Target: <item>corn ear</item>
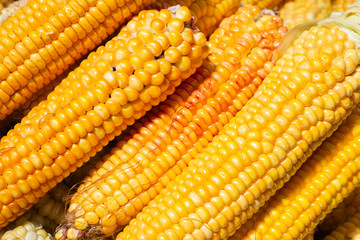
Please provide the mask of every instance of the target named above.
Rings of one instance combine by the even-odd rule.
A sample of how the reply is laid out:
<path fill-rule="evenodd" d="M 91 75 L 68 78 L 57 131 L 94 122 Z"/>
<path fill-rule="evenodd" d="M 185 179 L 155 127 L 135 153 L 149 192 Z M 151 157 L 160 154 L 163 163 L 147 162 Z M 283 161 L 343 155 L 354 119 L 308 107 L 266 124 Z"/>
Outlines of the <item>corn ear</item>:
<path fill-rule="evenodd" d="M 48 97 L 46 101 L 41 102 L 39 110 L 30 111 L 27 116 L 1 139 L 0 148 L 3 152 L 0 157 L 2 165 L 0 169 L 0 226 L 3 227 L 20 215 L 48 191 L 93 156 L 137 119 L 141 117 L 153 106 L 166 99 L 182 81 L 191 75 L 201 65 L 203 60 L 207 55 L 206 39 L 203 33 L 194 32 L 184 25 L 191 19 L 190 11 L 185 7 L 181 7 L 173 14 L 168 10 L 155 10 L 143 11 L 126 25 L 115 38 L 93 53 L 62 81 Z M 175 47 L 182 43 L 188 46 L 187 51 L 181 52 Z M 169 39 L 166 34 L 169 30 L 175 33 L 175 38 Z M 44 111 L 49 114 L 44 120 Z M 60 108 L 58 102 L 63 104 Z"/>
<path fill-rule="evenodd" d="M 183 171 L 144 208 L 117 237 L 118 240 L 142 239 L 147 237 L 153 239 L 159 239 L 171 237 L 190 239 L 225 239 L 229 237 L 260 209 L 273 194 L 283 186 L 318 146 L 337 129 L 340 124 L 351 112 L 360 100 L 360 83 L 359 72 L 354 72 L 360 61 L 360 53 L 355 44 L 346 33 L 334 25 L 326 27 L 321 25 L 313 27 L 301 34 L 278 61 L 272 71 L 266 77 L 256 93 L 202 152 L 196 156 Z M 341 51 L 336 47 L 341 44 Z"/>

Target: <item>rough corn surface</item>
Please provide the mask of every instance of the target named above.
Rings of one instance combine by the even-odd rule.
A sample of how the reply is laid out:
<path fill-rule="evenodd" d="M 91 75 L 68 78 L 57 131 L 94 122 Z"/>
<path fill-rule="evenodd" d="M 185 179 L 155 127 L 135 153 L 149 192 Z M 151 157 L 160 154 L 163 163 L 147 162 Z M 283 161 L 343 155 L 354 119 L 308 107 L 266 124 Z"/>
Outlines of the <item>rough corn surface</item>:
<path fill-rule="evenodd" d="M 206 37 L 201 33 L 195 33 L 184 25 L 191 19 L 190 11 L 185 7 L 180 7 L 174 15 L 168 10 L 155 10 L 143 11 L 126 25 L 115 38 L 111 40 L 94 52 L 75 69 L 34 111 L 30 111 L 27 116 L 1 139 L 0 148 L 2 152 L 0 159 L 0 226 L 5 226 L 20 215 L 48 191 L 77 168 L 87 161 L 124 130 L 129 125 L 141 117 L 153 106 L 166 99 L 184 79 L 188 78 L 202 63 L 202 59 L 207 56 Z M 180 44 L 187 45 L 186 51 L 181 51 L 176 48 Z M 170 39 L 171 31 L 176 37 Z"/>
<path fill-rule="evenodd" d="M 191 11 L 193 17 L 192 24 L 208 36 L 210 36 L 224 18 L 229 16 L 236 12 L 240 5 L 241 1 L 239 0 L 177 0 L 157 0 L 152 7 L 155 8 L 163 8 L 170 5 L 171 6 L 178 4 L 182 6 L 187 6 Z"/>
<path fill-rule="evenodd" d="M 33 221 L 30 221 L 24 217 L 22 217 L 15 221 L 15 223 L 16 227 L 3 233 L 3 234 L 0 238 L 2 240 L 51 240 L 52 238 L 51 234 L 47 232 L 43 229 L 41 225 Z"/>
<path fill-rule="evenodd" d="M 273 16 L 262 16 L 268 20 L 267 26 L 263 27 L 263 21 L 259 21 L 259 26 L 254 20 L 259 12 L 251 8 L 243 8 L 238 11 L 237 17 L 232 17 L 232 23 L 243 27 L 242 21 L 250 24 L 244 25 L 244 29 L 238 28 L 231 30 L 219 28 L 210 39 L 209 45 L 211 50 L 208 59 L 216 65 L 214 72 L 209 66 L 205 65 L 195 74 L 164 103 L 147 114 L 142 120 L 143 128 L 138 129 L 127 142 L 121 141 L 115 149 L 98 164 L 96 172 L 92 172 L 80 187 L 71 201 L 68 215 L 70 219 L 76 218 L 68 223 L 67 238 L 74 239 L 73 232 L 90 233 L 82 238 L 91 239 L 99 236 L 91 236 L 92 230 L 98 228 L 104 235 L 109 236 L 124 226 L 179 173 L 188 165 L 189 161 L 217 135 L 225 124 L 234 116 L 254 93 L 263 79 L 272 68 L 271 62 L 272 52 L 278 44 L 285 32 L 279 17 Z M 104 211 L 100 212 L 87 207 L 95 204 Z M 202 85 L 198 86 L 211 72 L 211 77 L 206 79 Z M 248 33 L 248 28 L 254 32 Z M 225 53 L 226 58 L 220 58 Z"/>
<path fill-rule="evenodd" d="M 35 93 L 64 71 L 79 58 L 93 49 L 111 34 L 122 24 L 143 8 L 151 4 L 153 0 L 142 1 L 138 0 L 127 1 L 119 0 L 95 0 L 91 1 L 81 0 L 29 0 L 28 4 L 6 21 L 0 28 L 0 120 L 9 115 Z"/>
<path fill-rule="evenodd" d="M 162 190 L 159 195 L 144 208 L 116 238 L 125 240 L 134 239 L 162 239 L 166 238 L 183 239 L 225 239 L 232 235 L 243 224 L 292 176 L 310 154 L 331 134 L 353 109 L 360 99 L 360 78 L 351 75 L 360 61 L 359 51 L 355 49 L 355 43 L 347 38 L 347 35 L 336 27 L 320 27 L 316 26 L 305 32 L 289 47 L 254 95 L 240 111 L 223 129 L 206 148 L 191 161 L 188 167 Z"/>
<path fill-rule="evenodd" d="M 360 212 L 357 212 L 356 214 L 331 232 L 328 236 L 322 239 L 324 240 L 356 240 L 360 239 Z"/>
<path fill-rule="evenodd" d="M 251 220 L 244 224 L 230 240 L 271 239 L 301 239 L 314 230 L 319 222 L 360 184 L 359 180 L 360 174 L 360 106 L 358 106 L 334 134 L 322 144 L 289 181 L 269 202 L 259 213 L 253 216 Z M 356 72 L 352 77 L 357 78 L 360 76 L 360 72 Z"/>
<path fill-rule="evenodd" d="M 300 24 L 307 23 L 318 20 L 324 19 L 330 16 L 332 10 L 331 7 L 331 0 L 306 0 L 308 1 L 300 0 L 289 0 L 282 2 L 279 6 L 279 13 L 284 22 L 284 25 L 291 29 L 296 26 Z"/>

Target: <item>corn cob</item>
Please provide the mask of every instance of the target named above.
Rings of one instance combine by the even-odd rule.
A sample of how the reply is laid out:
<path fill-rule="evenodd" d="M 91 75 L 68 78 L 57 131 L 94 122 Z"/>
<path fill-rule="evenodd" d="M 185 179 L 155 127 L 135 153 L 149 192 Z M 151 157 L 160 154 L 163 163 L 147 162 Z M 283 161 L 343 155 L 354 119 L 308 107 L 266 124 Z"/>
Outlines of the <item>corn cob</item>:
<path fill-rule="evenodd" d="M 349 219 L 344 223 L 342 224 L 322 240 L 356 240 L 360 239 L 360 212 L 357 212 L 354 216 Z"/>
<path fill-rule="evenodd" d="M 84 72 L 84 68 L 79 68 L 74 71 L 69 77 L 63 80 L 61 85 L 54 89 L 54 90 L 48 97 L 47 102 L 42 102 L 37 106 L 33 108 L 29 114 L 22 119 L 22 122 L 34 126 L 43 124 L 44 120 L 45 119 L 50 116 L 53 116 L 56 109 L 64 108 L 74 98 L 74 94 L 80 94 L 87 86 L 88 82 L 84 81 L 80 81 L 81 85 L 79 87 L 79 81 L 75 81 L 78 74 L 82 74 Z M 156 47 L 151 51 L 159 51 L 159 44 L 167 44 L 166 39 L 162 39 L 161 33 L 159 33 L 158 39 L 154 39 L 155 43 L 154 42 L 146 43 L 146 48 L 152 47 Z M 14 127 L 16 128 L 8 132 L 8 136 L 12 137 L 16 134 L 21 134 L 24 136 L 24 131 L 21 131 L 20 128 Z M 98 59 L 94 59 L 98 56 L 94 53 L 91 57 L 92 58 L 91 63 L 85 61 L 81 64 L 84 66 L 97 63 Z M 184 33 L 184 37 L 191 37 L 189 33 L 189 29 L 186 29 Z M 4 144 L 3 149 L 10 148 L 9 144 Z M 196 54 L 201 54 L 195 46 Z M 176 72 L 178 68 L 172 66 Z M 103 49 L 99 49 L 98 52 L 103 52 Z M 131 92 L 131 89 L 127 89 L 126 88 L 127 92 Z M 116 67 L 114 65 L 113 69 L 114 71 Z M 70 88 L 71 94 L 68 94 Z M 199 62 L 199 58 L 195 60 Z M 200 64 L 196 61 L 196 65 Z M 127 83 L 125 82 L 125 88 Z M 146 96 L 142 96 L 144 97 L 149 95 L 145 94 Z M 147 29 L 143 30 L 146 32 Z M 188 72 L 186 74 L 190 75 Z M 189 34 L 189 36 L 185 35 Z M 159 52 L 156 54 L 160 54 Z M 171 73 L 173 72 L 171 69 Z M 50 104 L 48 103 L 50 100 Z"/>
<path fill-rule="evenodd" d="M 3 240 L 50 240 L 52 239 L 51 234 L 47 233 L 42 227 L 41 225 L 35 222 L 31 221 L 30 221 L 24 217 L 22 217 L 15 222 L 17 227 L 13 229 L 7 231 L 2 235 L 0 239 Z"/>
<path fill-rule="evenodd" d="M 227 0 L 225 1 L 220 1 L 217 6 L 217 10 L 221 11 L 220 12 L 219 14 L 215 14 L 217 19 L 216 25 L 222 19 L 217 16 L 225 11 L 220 10 L 224 8 L 226 10 L 226 14 L 229 14 L 233 12 L 240 3 L 240 1 L 238 0 Z M 204 11 L 197 8 L 196 6 L 200 5 L 202 6 L 203 5 L 201 1 L 195 0 L 197 1 L 194 0 L 194 2 L 192 2 L 192 7 L 191 11 L 196 15 L 194 16 L 199 16 L 200 19 L 205 14 L 196 13 L 199 11 L 205 12 Z M 209 24 L 205 19 L 204 21 L 200 21 L 206 25 L 207 25 L 208 29 L 206 29 L 206 31 L 209 35 L 210 31 Z M 59 5 L 63 5 L 64 4 L 64 0 L 57 0 Z M 169 2 L 168 5 L 177 4 L 177 2 Z M 196 23 L 198 21 L 197 17 L 194 17 Z M 35 100 L 38 96 L 34 96 Z M 61 105 L 63 103 L 59 102 L 61 103 L 56 103 Z M 48 115 L 48 113 L 44 113 L 44 115 Z M 21 114 L 16 114 L 16 116 L 20 115 L 21 117 Z M 45 107 L 42 104 L 41 108 Z M 56 96 L 57 92 L 53 94 Z M 210 11 L 205 11 L 208 12 L 210 15 Z M 0 32 L 0 38 L 1 36 L 1 30 Z M 32 99 L 29 103 L 31 104 Z M 0 114 L 1 116 L 1 112 L 0 110 Z M 193 23 L 190 24 L 193 25 Z M 36 99 L 35 102 L 37 102 Z M 27 105 L 26 103 L 25 106 Z"/>
<path fill-rule="evenodd" d="M 210 6 L 215 2 L 209 2 L 210 5 L 204 5 L 202 1 L 194 1 L 189 4 L 180 4 L 183 6 L 189 5 L 191 12 L 193 15 L 195 20 L 192 24 L 198 26 L 200 30 L 207 35 L 210 35 L 211 32 L 213 32 L 215 27 L 225 15 L 231 14 L 237 9 L 240 4 L 240 0 L 232 0 L 222 1 L 218 2 L 215 6 Z M 44 98 L 60 81 L 57 77 L 49 86 L 45 86 L 44 89 L 41 89 L 36 93 L 24 104 L 20 106 L 20 114 L 16 114 L 16 116 L 21 116 L 24 109 L 25 109 L 24 113 L 26 114 L 30 109 L 36 105 L 42 100 L 44 100 Z M 180 3 L 174 1 L 165 3 L 168 6 L 173 6 Z M 159 8 L 164 4 L 160 5 L 158 1 L 158 4 L 153 6 Z M 206 10 L 202 9 L 202 10 L 199 9 L 199 5 L 205 7 Z M 206 8 L 211 8 L 212 10 L 207 9 Z M 207 18 L 211 18 L 210 20 Z"/>
<path fill-rule="evenodd" d="M 1 102 L 0 109 L 0 119 L 4 118 L 15 110 L 37 91 L 47 84 L 71 65 L 77 59 L 92 49 L 113 32 L 121 24 L 144 7 L 150 5 L 155 0 L 146 0 L 145 2 L 133 1 L 128 2 L 111 0 L 109 1 L 93 1 L 90 7 L 84 0 L 77 4 L 77 0 L 72 0 L 54 15 L 48 16 L 49 20 L 38 28 L 29 33 L 20 32 L 18 37 L 14 39 L 9 37 L 15 35 L 11 32 L 17 27 L 21 30 L 19 25 L 20 17 L 24 17 L 23 13 L 19 13 L 16 19 L 9 19 L 9 24 L 4 24 L 6 28 L 0 29 L 0 38 L 4 38 L 5 44 L 4 50 L 2 55 L 0 50 L 0 79 L 3 79 L 0 88 L 0 98 Z M 45 5 L 49 1 L 41 0 L 32 0 L 28 5 L 35 5 L 34 10 L 40 5 L 48 9 L 55 6 L 53 1 L 59 1 L 63 4 L 63 0 L 51 0 L 49 6 Z M 229 6 L 229 8 L 224 9 L 228 12 L 234 11 L 231 7 L 239 6 L 240 0 L 227 0 L 223 3 L 219 3 L 218 9 Z M 17 50 L 21 47 L 25 49 L 32 47 L 28 50 L 32 55 L 25 59 Z M 29 46 L 29 41 L 51 43 L 43 47 L 43 43 L 38 46 Z M 64 29 L 59 20 L 62 17 L 66 17 L 62 21 L 69 25 Z M 205 19 L 202 23 L 206 24 L 209 20 Z M 194 12 L 203 10 L 200 9 L 194 9 Z M 21 36 L 26 38 L 20 42 Z M 8 52 L 5 47 L 12 48 Z M 66 35 L 71 34 L 71 39 Z M 36 41 L 32 39 L 35 35 Z M 2 32 L 6 33 L 1 37 Z M 27 23 L 27 28 L 31 25 Z M 68 11 L 69 16 L 65 14 Z M 1 64 L 3 58 L 3 66 Z"/>
<path fill-rule="evenodd" d="M 144 127 L 149 126 L 159 126 L 155 134 L 140 128 L 127 143 L 120 142 L 116 149 L 101 162 L 97 165 L 97 171 L 91 173 L 78 190 L 71 201 L 68 217 L 73 220 L 61 227 L 55 237 L 59 239 L 74 239 L 73 234 L 80 238 L 80 233 L 92 232 L 96 229 L 108 236 L 125 225 L 171 180 L 188 164 L 188 160 L 202 148 L 220 131 L 222 127 L 243 105 L 252 95 L 270 67 L 271 52 L 279 41 L 284 32 L 278 33 L 283 30 L 280 18 L 272 16 L 262 16 L 269 21 L 267 32 L 263 33 L 243 34 L 238 30 L 232 34 L 221 28 L 216 31 L 214 35 L 221 31 L 222 35 L 221 39 L 210 38 L 210 48 L 214 54 L 210 54 L 209 58 L 217 65 L 215 72 L 189 97 L 184 95 L 183 90 L 173 96 L 158 108 L 147 115 L 148 122 L 144 123 Z M 241 21 L 248 22 L 252 21 L 252 30 L 255 31 L 256 24 L 254 21 L 253 8 L 241 8 L 236 16 L 232 17 L 233 21 L 241 26 Z M 102 216 L 85 206 L 95 205 L 95 201 L 97 206 L 102 208 L 108 213 Z M 232 53 L 233 57 L 229 56 L 227 62 L 217 56 L 225 52 L 229 54 L 232 48 L 240 51 L 236 54 Z M 107 192 L 103 185 L 116 178 L 117 184 L 109 186 L 117 196 Z M 238 72 L 235 78 L 229 79 L 230 73 L 235 71 L 240 62 L 244 65 Z M 139 143 L 137 139 L 143 139 L 150 135 L 155 136 L 147 142 Z M 102 226 L 103 219 L 112 219 L 105 221 L 113 224 Z M 242 59 L 236 57 L 245 57 L 252 48 L 253 49 L 248 58 Z M 137 189 L 133 182 L 139 182 L 141 189 Z M 100 204 L 97 198 L 99 195 L 104 196 Z M 119 205 L 115 208 L 114 199 L 118 199 Z M 83 239 L 91 239 L 91 236 L 83 235 Z M 142 176 L 148 176 L 148 179 L 141 179 Z M 198 76 L 192 81 L 198 81 Z M 150 176 L 149 171 L 155 171 Z M 123 180 L 121 176 L 127 176 Z M 166 160 L 166 164 L 161 162 Z"/>
<path fill-rule="evenodd" d="M 158 9 L 167 6 L 171 6 L 179 4 L 182 6 L 188 6 L 191 11 L 194 20 L 193 24 L 197 26 L 201 32 L 208 36 L 213 33 L 216 28 L 223 18 L 227 17 L 231 15 L 236 12 L 240 5 L 241 1 L 237 0 L 211 1 L 213 0 L 156 0 L 156 2 L 150 7 Z"/>
<path fill-rule="evenodd" d="M 126 20 L 145 6 L 150 5 L 153 0 L 124 2 L 112 0 L 108 1 L 48 0 L 30 0 L 27 5 L 6 21 L 0 29 L 0 119 L 4 119 L 22 104 L 36 92 L 65 70 L 78 59 L 92 49 L 108 36 Z"/>
<path fill-rule="evenodd" d="M 339 225 L 343 223 L 351 217 L 358 212 L 360 212 L 360 188 L 358 187 L 334 209 L 328 214 L 327 214 L 325 218 L 317 227 L 316 232 L 316 236 L 318 236 L 322 238 L 327 235 L 333 230 L 337 228 Z"/>
<path fill-rule="evenodd" d="M 360 184 L 360 153 L 359 149 L 360 139 L 360 106 L 358 106 L 340 128 L 327 140 L 318 149 L 306 162 L 300 169 L 280 191 L 274 196 L 265 208 L 257 214 L 253 216 L 253 220 L 244 224 L 238 233 L 233 236 L 230 240 L 264 239 L 301 239 L 309 233 L 313 231 L 319 222 L 335 207 L 346 197 L 353 191 L 355 186 Z M 354 76 L 359 75 L 359 70 Z"/>
<path fill-rule="evenodd" d="M 4 226 L 21 214 L 56 184 L 62 180 L 91 157 L 129 125 L 142 116 L 153 106 L 164 100 L 183 80 L 191 75 L 207 55 L 206 39 L 203 33 L 195 33 L 183 25 L 191 19 L 190 11 L 185 7 L 179 7 L 174 15 L 168 10 L 160 10 L 142 11 L 137 17 L 133 19 L 120 31 L 119 35 L 92 54 L 59 85 L 49 95 L 47 100 L 42 102 L 44 111 L 54 114 L 39 124 L 39 116 L 43 117 L 42 112 L 32 111 L 1 140 L 0 149 L 5 150 L 0 157 L 1 164 L 0 189 L 0 226 Z M 55 109 L 57 101 L 65 104 L 60 109 Z M 181 52 L 174 46 L 188 46 Z M 172 37 L 167 37 L 168 31 Z"/>
<path fill-rule="evenodd" d="M 241 2 L 245 5 L 252 5 L 260 8 L 261 9 L 266 9 L 264 8 L 271 9 L 275 7 L 283 1 L 284 0 L 244 0 Z"/>
<path fill-rule="evenodd" d="M 335 12 L 345 12 L 350 6 L 352 4 L 356 1 L 354 0 L 332 0 L 332 11 Z"/>
<path fill-rule="evenodd" d="M 284 22 L 284 25 L 291 29 L 296 26 L 300 24 L 324 19 L 330 16 L 331 12 L 331 0 L 309 0 L 305 1 L 301 0 L 287 0 L 280 4 L 279 9 L 279 13 Z"/>
<path fill-rule="evenodd" d="M 18 10 L 27 4 L 28 0 L 20 0 L 13 2 L 7 6 L 8 7 L 1 9 L 0 7 L 1 12 L 0 13 L 0 26 L 9 18 L 15 14 Z"/>
<path fill-rule="evenodd" d="M 329 26 L 315 26 L 302 33 L 277 62 L 276 65 L 263 82 L 258 91 L 202 152 L 195 157 L 186 168 L 143 209 L 118 236 L 117 239 L 163 239 L 172 237 L 176 239 L 224 239 L 230 236 L 243 224 L 282 186 L 281 182 L 286 182 L 323 140 L 331 134 L 353 109 L 360 99 L 359 89 L 360 83 L 359 73 L 351 75 L 360 61 L 360 57 L 354 41 L 350 40 L 345 32 L 328 21 Z"/>
<path fill-rule="evenodd" d="M 87 209 L 88 213 L 82 213 L 82 209 L 78 208 L 76 209 L 76 213 L 72 212 L 67 214 L 65 223 L 60 226 L 58 232 L 55 236 L 58 239 L 76 239 L 80 238 L 85 239 L 100 239 L 104 238 L 104 235 L 111 236 L 116 230 L 117 224 L 111 222 L 112 218 L 107 222 L 108 217 L 102 215 L 97 211 L 92 211 L 91 209 Z M 96 186 L 92 187 L 90 179 L 91 180 L 100 178 L 91 171 L 90 173 L 91 179 L 85 178 L 84 183 L 79 188 L 78 192 L 80 196 L 75 196 L 75 202 L 80 199 L 81 206 L 89 204 L 93 205 L 94 201 L 96 201 L 96 205 L 99 205 L 99 208 L 106 205 L 97 202 L 94 198 L 96 199 L 96 191 L 98 183 L 103 184 L 106 180 L 93 180 L 96 182 Z M 170 98 L 169 102 L 179 100 L 184 96 L 186 97 L 193 89 L 192 82 L 197 80 L 190 78 L 184 82 Z M 107 159 L 114 158 L 114 156 L 104 156 L 104 162 Z M 202 77 L 200 76 L 195 84 L 199 84 L 202 80 Z M 82 198 L 85 195 L 91 198 L 87 201 Z M 201 68 L 197 71 L 201 71 L 208 72 L 205 68 Z M 104 174 L 103 171 L 105 169 L 99 167 L 99 172 Z M 88 190 L 83 188 L 85 183 L 87 188 L 91 188 Z M 122 219 L 121 225 L 128 219 Z M 166 122 L 162 122 L 162 126 L 166 126 Z M 109 160 L 106 165 L 113 164 Z M 95 166 L 101 166 L 103 162 L 99 163 Z M 110 200 L 114 198 L 112 195 L 108 197 Z M 98 219 L 98 222 L 95 223 L 93 219 Z M 93 226 L 92 227 L 88 226 L 90 222 Z M 70 211 L 74 208 L 73 206 L 68 210 Z M 180 99 L 176 99 L 179 95 Z M 172 119 L 168 119 L 169 123 Z M 125 168 L 123 172 L 127 172 Z M 99 194 L 103 194 L 103 192 L 99 192 Z M 116 152 L 112 151 L 113 155 Z M 124 215 L 123 218 L 128 216 Z M 125 164 L 131 166 L 130 164 Z M 95 216 L 91 215 L 95 214 Z"/>

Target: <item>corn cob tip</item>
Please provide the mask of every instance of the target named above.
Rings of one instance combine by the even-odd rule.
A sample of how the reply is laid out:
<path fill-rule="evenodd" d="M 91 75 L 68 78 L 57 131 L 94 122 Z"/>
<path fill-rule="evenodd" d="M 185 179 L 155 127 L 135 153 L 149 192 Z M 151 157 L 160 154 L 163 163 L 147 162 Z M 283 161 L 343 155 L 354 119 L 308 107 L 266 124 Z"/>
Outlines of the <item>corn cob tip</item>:
<path fill-rule="evenodd" d="M 98 225 L 89 225 L 85 226 L 84 222 L 78 221 L 75 214 L 77 212 L 69 212 L 65 214 L 64 219 L 58 226 L 55 231 L 54 240 L 65 240 L 74 239 L 89 240 L 87 239 L 96 240 L 101 240 L 105 239 L 104 233 L 102 227 Z"/>
<path fill-rule="evenodd" d="M 360 10 L 359 12 L 360 5 L 360 1 L 357 1 L 350 5 L 349 9 L 344 12 L 338 12 L 334 13 L 329 17 L 323 20 L 313 21 L 300 24 L 293 28 L 288 31 L 280 45 L 277 49 L 274 55 L 275 61 L 280 58 L 287 49 L 294 41 L 296 39 L 305 31 L 309 29 L 314 26 L 328 26 L 330 27 L 335 24 L 338 28 L 347 34 L 349 38 L 353 40 L 357 49 L 360 45 L 360 26 L 357 25 L 360 21 Z"/>
<path fill-rule="evenodd" d="M 320 26 L 329 26 L 336 25 L 337 27 L 348 35 L 348 37 L 354 41 L 357 48 L 360 46 L 360 28 L 359 24 L 360 20 L 360 1 L 355 1 L 345 12 L 337 14 L 333 14 L 332 17 L 327 18 L 318 22 L 317 25 Z"/>

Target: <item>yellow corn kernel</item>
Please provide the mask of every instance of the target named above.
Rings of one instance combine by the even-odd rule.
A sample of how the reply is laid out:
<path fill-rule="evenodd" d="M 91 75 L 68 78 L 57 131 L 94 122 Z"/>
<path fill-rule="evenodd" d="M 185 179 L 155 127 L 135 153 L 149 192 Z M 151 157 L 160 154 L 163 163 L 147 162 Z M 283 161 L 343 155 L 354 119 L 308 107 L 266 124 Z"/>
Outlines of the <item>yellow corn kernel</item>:
<path fill-rule="evenodd" d="M 43 101 L 31 111 L 1 140 L 0 149 L 4 150 L 0 157 L 4 168 L 4 175 L 0 179 L 5 187 L 0 190 L 1 199 L 4 209 L 4 220 L 0 222 L 0 226 L 5 226 L 17 216 L 22 214 L 26 210 L 20 207 L 17 211 L 6 211 L 18 207 L 17 199 L 31 200 L 30 205 L 37 201 L 43 195 L 93 156 L 118 135 L 129 125 L 144 115 L 153 106 L 166 99 L 182 81 L 191 75 L 206 56 L 202 51 L 207 49 L 203 42 L 188 42 L 192 48 L 198 47 L 202 50 L 197 63 L 193 63 L 186 69 L 180 70 L 175 63 L 168 63 L 171 67 L 170 73 L 164 74 L 164 82 L 160 85 L 147 84 L 139 91 L 128 85 L 122 86 L 115 73 L 120 72 L 124 78 L 129 79 L 134 74 L 135 64 L 130 63 L 129 59 L 137 53 L 130 53 L 125 60 L 122 55 L 117 55 L 118 52 L 130 52 L 128 41 L 137 37 L 130 32 L 148 28 L 156 36 L 150 26 L 150 22 L 164 12 L 169 13 L 172 19 L 176 18 L 167 10 L 148 10 L 140 13 L 138 17 L 131 20 L 120 32 L 116 37 L 93 53 L 49 94 L 47 100 Z M 150 94 L 148 102 L 140 101 L 139 97 L 143 94 Z M 23 191 L 18 187 L 14 187 L 19 181 L 25 181 L 28 186 L 22 186 Z M 152 56 L 152 60 L 166 61 L 162 54 L 158 57 Z M 191 32 L 200 39 L 206 37 L 198 32 Z M 23 175 L 15 173 L 18 168 L 25 170 Z M 191 11 L 185 8 L 178 9 L 185 12 L 184 17 Z M 129 74 L 116 68 L 125 68 L 130 72 Z M 157 88 L 157 95 L 154 96 L 152 88 Z M 166 37 L 167 27 L 161 34 Z M 168 46 L 163 51 L 167 50 Z"/>
<path fill-rule="evenodd" d="M 122 24 L 145 7 L 151 5 L 155 0 L 143 2 L 103 1 L 51 0 L 31 0 L 13 16 L 8 19 L 0 28 L 0 119 L 4 119 L 17 109 L 42 88 L 61 74 L 79 59 L 98 45 L 110 35 Z M 142 59 L 136 56 L 132 56 L 133 63 L 140 64 L 138 68 L 146 58 Z M 187 12 L 183 17 L 186 23 L 191 13 Z M 180 38 L 171 38 L 176 42 L 181 42 Z"/>
<path fill-rule="evenodd" d="M 356 1 L 354 0 L 332 0 L 331 2 L 332 6 L 330 7 L 332 7 L 332 11 L 335 12 L 343 12 L 347 10 L 350 6 L 352 4 Z"/>
<path fill-rule="evenodd" d="M 179 4 L 182 6 L 187 6 L 191 11 L 191 16 L 189 15 L 185 16 L 189 19 L 191 26 L 196 27 L 207 36 L 210 36 L 220 23 L 224 17 L 231 16 L 239 8 L 241 1 L 237 0 L 223 0 L 219 1 L 207 0 L 190 0 L 180 1 L 168 0 L 164 1 L 162 0 L 158 0 L 150 7 L 155 8 L 162 8 Z"/>
<path fill-rule="evenodd" d="M 156 196 L 116 238 L 125 240 L 146 238 L 145 228 L 154 231 L 158 238 L 165 238 L 169 234 L 177 234 L 173 227 L 176 223 L 189 239 L 225 239 L 229 237 L 254 214 L 291 177 L 311 153 L 332 133 L 351 112 L 359 101 L 360 86 L 359 71 L 353 71 L 360 62 L 360 51 L 355 48 L 344 31 L 332 25 L 329 18 L 327 27 L 323 26 L 324 22 L 303 32 L 283 54 L 254 95 L 236 115 L 208 145 L 190 161 L 189 166 L 185 169 Z M 299 227 L 311 224 L 320 209 L 312 209 L 304 214 L 299 220 Z M 282 239 L 285 228 L 292 223 L 292 218 L 285 216 L 284 224 L 277 224 L 279 231 L 271 232 L 275 239 Z M 316 82 L 318 78 L 312 76 L 319 73 L 333 76 L 337 81 Z M 200 219 L 199 209 L 204 209 L 209 212 L 217 209 L 209 221 Z M 338 190 L 347 183 L 346 177 L 350 174 L 348 170 L 334 183 Z M 306 208 L 310 207 L 312 201 L 311 194 L 299 198 L 300 205 Z M 338 61 L 337 57 L 352 63 L 342 71 L 333 65 Z M 212 186 L 214 194 L 210 199 L 201 186 Z M 325 194 L 320 206 L 332 201 L 331 194 Z M 333 50 L 331 55 L 321 50 L 329 46 Z M 320 188 L 324 186 L 320 177 L 316 179 Z M 176 221 L 168 220 L 176 212 Z M 211 219 L 217 223 L 210 226 Z M 176 211 L 180 204 L 182 210 Z M 345 105 L 343 100 L 351 102 Z"/>
<path fill-rule="evenodd" d="M 41 225 L 36 222 L 32 221 L 30 221 L 24 217 L 22 217 L 15 221 L 15 228 L 5 231 L 3 235 L 2 235 L 0 239 L 3 240 L 19 240 L 23 239 L 42 240 L 51 240 L 52 238 L 51 234 L 45 231 Z"/>
<path fill-rule="evenodd" d="M 165 102 L 149 112 L 143 119 L 141 127 L 131 128 L 128 139 L 119 142 L 115 149 L 101 161 L 79 187 L 79 191 L 74 196 L 71 201 L 68 216 L 78 216 L 74 222 L 70 221 L 66 222 L 63 227 L 74 225 L 71 229 L 75 229 L 76 221 L 82 222 L 86 221 L 87 225 L 80 228 L 76 234 L 86 238 L 94 228 L 101 229 L 104 236 L 109 236 L 125 225 L 165 187 L 172 180 L 187 166 L 191 158 L 199 152 L 220 132 L 223 127 L 244 105 L 253 94 L 263 79 L 273 66 L 271 62 L 272 53 L 286 31 L 280 24 L 276 29 L 271 22 L 264 32 L 258 31 L 250 34 L 245 31 L 243 34 L 225 28 L 221 36 L 213 37 L 208 44 L 212 44 L 209 58 L 218 66 L 213 70 L 213 66 L 207 62 L 190 78 L 185 81 Z M 211 57 L 214 52 L 218 53 L 229 48 L 237 49 L 244 46 L 245 41 L 250 48 L 239 55 L 240 59 L 233 63 L 229 61 Z M 241 24 L 241 20 L 248 21 L 250 17 L 254 24 L 257 14 L 253 15 L 252 8 L 242 8 L 234 20 Z M 89 209 L 85 206 L 95 204 L 107 210 L 108 214 L 104 216 L 97 214 L 95 209 Z M 107 225 L 103 223 L 115 217 L 117 224 Z M 274 17 L 277 21 L 281 23 L 280 17 Z M 230 43 L 225 41 L 230 38 L 234 40 Z M 209 74 L 211 77 L 204 80 Z M 59 236 L 66 235 L 62 232 Z M 95 220 L 99 221 L 93 225 Z M 102 199 L 99 203 L 100 195 Z"/>
<path fill-rule="evenodd" d="M 355 214 L 360 211 L 360 188 L 357 187 L 350 195 L 346 198 L 334 209 L 328 214 L 326 216 L 322 222 L 317 226 L 317 235 L 321 236 L 325 236 L 329 234 L 332 230 L 336 229 L 339 225 L 344 223 L 344 222 Z"/>
<path fill-rule="evenodd" d="M 279 233 L 282 239 L 300 239 L 314 231 L 318 223 L 346 197 L 351 193 L 358 184 L 358 179 L 360 172 L 357 167 L 360 154 L 358 147 L 360 140 L 359 122 L 360 118 L 360 106 L 358 105 L 355 109 L 334 134 L 322 144 L 302 166 L 284 187 L 256 214 L 247 222 L 242 227 L 230 240 L 252 239 L 255 236 L 262 239 L 268 239 L 275 238 Z M 341 231 L 342 235 L 348 233 L 350 238 L 354 231 Z M 328 240 L 333 239 L 347 239 L 341 238 L 334 233 L 335 238 L 324 238 Z M 352 77 L 356 77 L 360 72 L 356 72 Z M 280 179 L 276 184 L 282 184 Z M 302 204 L 306 200 L 309 204 Z M 352 211 L 353 216 L 357 211 Z"/>
<path fill-rule="evenodd" d="M 261 9 L 268 8 L 266 9 L 271 9 L 278 5 L 278 4 L 282 2 L 282 0 L 244 0 L 243 3 L 243 4 L 248 5 L 252 5 L 260 8 Z"/>
<path fill-rule="evenodd" d="M 324 0 L 318 1 L 314 0 L 310 1 L 290 0 L 282 2 L 279 6 L 279 10 L 280 16 L 283 20 L 285 25 L 290 29 L 300 24 L 314 22 L 312 21 L 320 20 L 324 19 L 330 16 L 332 10 L 331 7 L 331 0 Z"/>

